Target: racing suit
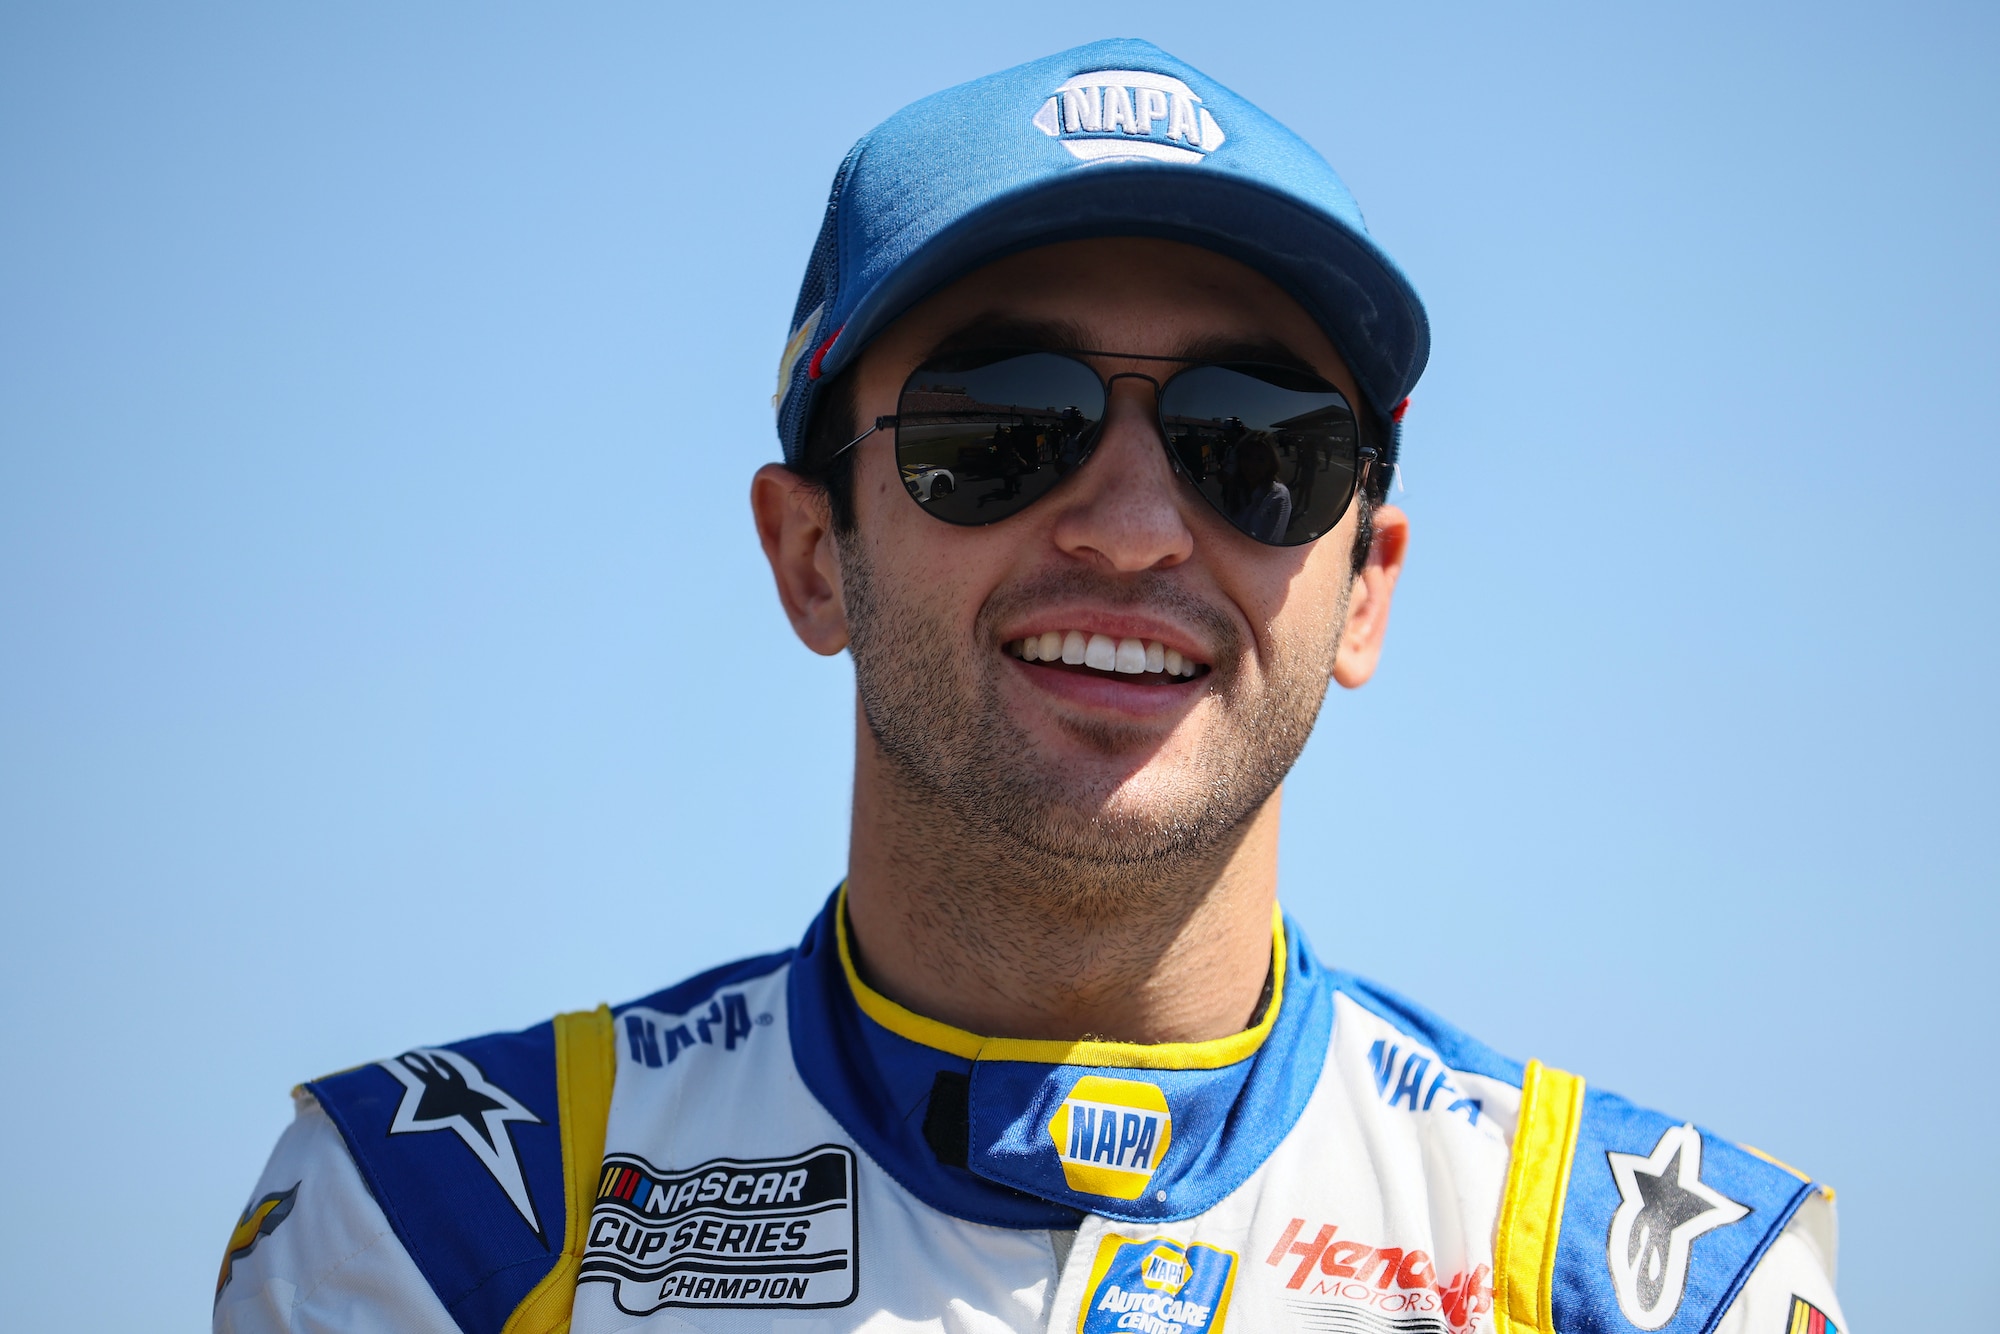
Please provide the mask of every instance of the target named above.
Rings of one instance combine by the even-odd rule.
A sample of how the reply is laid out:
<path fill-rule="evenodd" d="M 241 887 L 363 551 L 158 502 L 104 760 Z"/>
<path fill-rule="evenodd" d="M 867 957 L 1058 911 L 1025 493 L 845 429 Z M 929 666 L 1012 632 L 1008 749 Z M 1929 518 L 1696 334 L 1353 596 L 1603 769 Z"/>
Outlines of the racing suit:
<path fill-rule="evenodd" d="M 911 1013 L 869 987 L 853 966 L 839 890 L 796 948 L 719 968 L 637 1002 L 400 1056 L 314 1081 L 295 1092 L 296 1111 L 228 1244 L 213 1315 L 218 1333 L 609 1334 L 613 1331 L 1054 1331 L 1188 1334 L 1296 1330 L 1431 1334 L 1513 1331 L 1828 1334 L 1845 1326 L 1835 1294 L 1832 1192 L 1754 1149 L 1629 1103 L 1550 1066 L 1512 1062 L 1399 997 L 1318 963 L 1295 924 L 1277 917 L 1267 994 L 1253 1027 L 1220 1041 L 1149 1045 L 985 1039 Z"/>

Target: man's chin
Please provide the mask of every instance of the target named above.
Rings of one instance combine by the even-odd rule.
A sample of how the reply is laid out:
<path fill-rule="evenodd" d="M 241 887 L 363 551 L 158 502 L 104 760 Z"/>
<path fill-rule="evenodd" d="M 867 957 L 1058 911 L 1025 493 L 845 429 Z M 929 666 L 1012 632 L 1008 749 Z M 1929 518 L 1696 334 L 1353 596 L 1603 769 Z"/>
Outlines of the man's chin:
<path fill-rule="evenodd" d="M 1086 758 L 1057 770 L 1014 776 L 1011 799 L 1003 798 L 989 809 L 990 817 L 1011 837 L 1045 855 L 1106 867 L 1135 866 L 1199 856 L 1241 819 L 1243 812 L 1217 810 L 1210 786 L 1185 773 L 1167 770 L 1156 757 L 1123 762 Z"/>

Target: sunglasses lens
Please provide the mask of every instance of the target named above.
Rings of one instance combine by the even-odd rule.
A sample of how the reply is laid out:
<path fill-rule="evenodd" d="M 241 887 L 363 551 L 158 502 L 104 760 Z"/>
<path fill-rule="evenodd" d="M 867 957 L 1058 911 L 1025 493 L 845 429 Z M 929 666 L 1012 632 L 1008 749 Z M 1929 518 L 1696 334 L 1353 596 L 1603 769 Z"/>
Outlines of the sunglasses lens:
<path fill-rule="evenodd" d="M 1317 539 L 1338 524 L 1353 498 L 1359 469 L 1359 440 L 1353 409 L 1338 389 L 1312 376 L 1275 367 L 1210 365 L 1192 368 L 1170 379 L 1160 399 L 1168 445 L 1206 499 L 1236 528 L 1258 541 L 1277 546 L 1300 545 Z"/>
<path fill-rule="evenodd" d="M 1093 370 L 1067 357 L 1048 353 L 988 354 L 930 362 L 909 377 L 899 402 L 896 453 L 903 482 L 912 497 L 935 517 L 960 525 L 985 525 L 1012 516 L 1050 491 L 1089 456 L 1103 412 L 1104 388 Z"/>

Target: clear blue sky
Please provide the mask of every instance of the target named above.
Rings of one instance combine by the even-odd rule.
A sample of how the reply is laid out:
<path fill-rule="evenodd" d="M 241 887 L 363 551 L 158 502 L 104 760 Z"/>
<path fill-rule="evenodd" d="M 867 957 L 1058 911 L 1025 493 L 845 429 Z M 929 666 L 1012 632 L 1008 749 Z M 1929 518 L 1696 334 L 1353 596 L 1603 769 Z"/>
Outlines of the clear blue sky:
<path fill-rule="evenodd" d="M 0 10 L 0 1006 L 0 1271 L 18 1329 L 204 1329 L 221 1246 L 301 1079 L 404 1049 L 638 995 L 714 961 L 791 942 L 844 863 L 851 672 L 798 647 L 781 620 L 745 512 L 748 473 L 776 451 L 767 402 L 798 278 L 840 153 L 894 107 L 954 82 L 1101 35 L 1146 35 L 1263 104 L 1332 159 L 1430 303 L 1436 351 L 1407 423 L 1413 553 L 1379 681 L 1332 701 L 1287 793 L 1283 895 L 1327 958 L 1408 992 L 1517 1056 L 1537 1056 L 1803 1165 L 1841 1188 L 1848 1313 L 1865 1334 L 1982 1306 L 1976 1277 L 2000 1248 L 2000 1170 L 1985 1147 L 1996 1102 L 1996 501 L 2000 499 L 2000 12 L 1989 5 L 1137 5 L 206 5 L 9 4 Z"/>

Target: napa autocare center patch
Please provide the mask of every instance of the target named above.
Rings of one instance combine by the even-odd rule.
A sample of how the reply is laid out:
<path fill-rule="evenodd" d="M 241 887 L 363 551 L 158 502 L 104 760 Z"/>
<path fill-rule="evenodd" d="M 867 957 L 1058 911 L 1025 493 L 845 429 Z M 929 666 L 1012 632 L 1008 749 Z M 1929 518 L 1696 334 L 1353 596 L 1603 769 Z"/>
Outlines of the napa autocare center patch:
<path fill-rule="evenodd" d="M 1078 1319 L 1077 1334 L 1222 1334 L 1239 1258 L 1234 1252 L 1201 1244 L 1187 1245 L 1163 1236 L 1140 1240 L 1113 1235 L 1101 1239 Z"/>

